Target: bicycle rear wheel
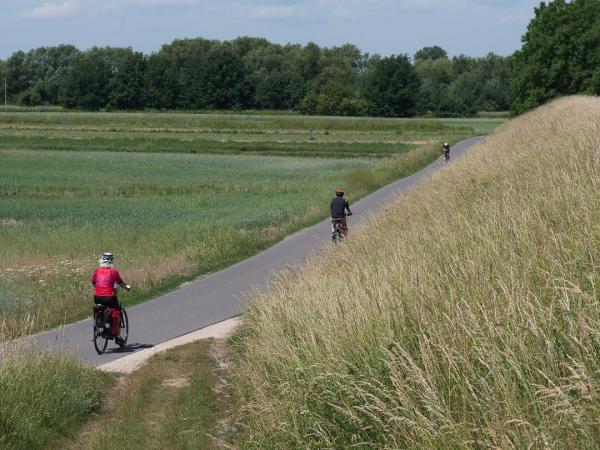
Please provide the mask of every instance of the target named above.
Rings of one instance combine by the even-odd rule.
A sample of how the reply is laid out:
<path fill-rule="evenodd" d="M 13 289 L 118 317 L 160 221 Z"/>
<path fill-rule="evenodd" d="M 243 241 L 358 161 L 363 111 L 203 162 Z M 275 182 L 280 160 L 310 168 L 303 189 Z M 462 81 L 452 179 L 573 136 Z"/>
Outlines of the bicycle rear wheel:
<path fill-rule="evenodd" d="M 121 341 L 118 345 L 121 347 L 125 346 L 127 342 L 129 333 L 129 323 L 127 313 L 125 309 L 126 308 L 121 307 L 121 312 L 120 317 L 121 315 L 120 324 L 120 333 Z"/>
<path fill-rule="evenodd" d="M 93 337 L 94 347 L 98 354 L 103 354 L 106 350 L 108 343 L 108 339 L 103 336 L 104 329 L 103 325 L 103 321 L 98 317 L 94 317 Z"/>

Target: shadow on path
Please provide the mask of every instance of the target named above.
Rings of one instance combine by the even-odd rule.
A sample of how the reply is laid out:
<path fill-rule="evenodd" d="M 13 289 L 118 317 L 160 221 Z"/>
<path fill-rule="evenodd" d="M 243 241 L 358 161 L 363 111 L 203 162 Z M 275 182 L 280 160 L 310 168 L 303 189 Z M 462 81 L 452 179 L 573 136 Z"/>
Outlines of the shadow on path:
<path fill-rule="evenodd" d="M 132 353 L 138 350 L 153 348 L 154 346 L 153 344 L 134 343 L 128 344 L 123 347 L 115 347 L 107 350 L 104 354 L 123 354 Z"/>

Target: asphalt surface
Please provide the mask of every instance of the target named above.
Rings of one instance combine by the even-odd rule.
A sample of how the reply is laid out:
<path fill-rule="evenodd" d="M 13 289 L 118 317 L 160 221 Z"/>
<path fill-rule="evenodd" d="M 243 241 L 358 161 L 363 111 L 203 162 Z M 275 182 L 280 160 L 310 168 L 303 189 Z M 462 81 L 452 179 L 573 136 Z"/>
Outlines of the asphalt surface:
<path fill-rule="evenodd" d="M 98 366 L 121 358 L 139 350 L 153 346 L 241 314 L 244 310 L 248 294 L 265 289 L 272 274 L 286 266 L 293 266 L 303 262 L 320 249 L 330 244 L 330 224 L 328 220 L 295 233 L 272 247 L 250 258 L 218 272 L 202 277 L 175 290 L 152 300 L 127 309 L 130 322 L 130 333 L 128 345 L 121 350 L 110 341 L 107 353 L 97 356 L 92 343 L 92 320 L 88 319 L 29 337 L 28 340 L 50 350 L 70 352 L 83 362 Z M 441 158 L 419 172 L 390 184 L 350 205 L 354 215 L 348 220 L 351 228 L 361 224 L 372 214 L 392 201 L 402 192 L 412 187 L 429 175 L 444 166 L 444 162 Z M 452 150 L 452 158 L 456 158 L 483 138 L 476 137 L 458 143 Z"/>

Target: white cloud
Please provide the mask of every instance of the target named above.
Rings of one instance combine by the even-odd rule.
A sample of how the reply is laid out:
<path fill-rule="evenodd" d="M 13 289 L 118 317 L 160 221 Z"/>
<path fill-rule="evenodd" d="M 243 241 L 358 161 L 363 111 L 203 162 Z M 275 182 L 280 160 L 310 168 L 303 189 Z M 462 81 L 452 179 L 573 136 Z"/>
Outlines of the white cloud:
<path fill-rule="evenodd" d="M 58 3 L 49 2 L 26 11 L 25 16 L 32 18 L 50 18 L 63 17 L 71 15 L 78 11 L 80 7 L 79 0 L 66 0 Z"/>

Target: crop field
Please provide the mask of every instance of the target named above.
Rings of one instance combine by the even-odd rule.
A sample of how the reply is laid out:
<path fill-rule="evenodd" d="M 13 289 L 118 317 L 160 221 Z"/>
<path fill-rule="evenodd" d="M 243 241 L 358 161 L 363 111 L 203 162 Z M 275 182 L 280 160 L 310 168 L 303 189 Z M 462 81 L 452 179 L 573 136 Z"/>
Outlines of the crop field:
<path fill-rule="evenodd" d="M 136 289 L 126 300 L 135 303 L 186 280 L 242 259 L 278 241 L 291 232 L 327 216 L 330 194 L 338 185 L 347 188 L 350 202 L 398 177 L 406 175 L 436 158 L 441 140 L 453 142 L 497 126 L 497 119 L 468 121 L 390 120 L 287 116 L 30 112 L 0 112 L 0 335 L 5 337 L 83 317 L 90 309 L 91 286 L 88 279 L 99 253 L 108 249 L 116 255 L 118 269 Z"/>

